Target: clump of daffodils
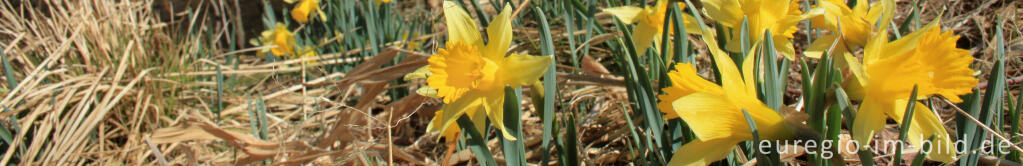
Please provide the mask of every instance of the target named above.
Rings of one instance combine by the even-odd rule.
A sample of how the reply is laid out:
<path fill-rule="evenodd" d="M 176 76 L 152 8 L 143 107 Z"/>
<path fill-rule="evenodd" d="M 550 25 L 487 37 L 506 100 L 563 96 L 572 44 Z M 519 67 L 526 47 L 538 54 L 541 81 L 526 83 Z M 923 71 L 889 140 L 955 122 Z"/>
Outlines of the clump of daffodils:
<path fill-rule="evenodd" d="M 483 128 L 487 118 L 499 129 L 506 140 L 517 140 L 507 132 L 503 122 L 503 108 L 505 87 L 517 88 L 535 82 L 547 69 L 553 58 L 548 57 L 524 55 L 513 53 L 509 55 L 508 50 L 512 42 L 512 28 L 510 20 L 511 9 L 510 5 L 506 5 L 501 13 L 495 17 L 486 30 L 490 42 L 484 43 L 475 22 L 464 10 L 451 1 L 444 1 L 444 11 L 449 40 L 445 43 L 445 48 L 441 48 L 428 59 L 429 65 L 412 74 L 406 76 L 406 79 L 426 77 L 428 88 L 424 90 L 420 89 L 420 94 L 441 98 L 445 105 L 436 114 L 427 128 L 428 131 L 440 131 L 448 141 L 454 141 L 459 128 L 455 122 L 462 114 L 470 117 L 476 128 Z"/>

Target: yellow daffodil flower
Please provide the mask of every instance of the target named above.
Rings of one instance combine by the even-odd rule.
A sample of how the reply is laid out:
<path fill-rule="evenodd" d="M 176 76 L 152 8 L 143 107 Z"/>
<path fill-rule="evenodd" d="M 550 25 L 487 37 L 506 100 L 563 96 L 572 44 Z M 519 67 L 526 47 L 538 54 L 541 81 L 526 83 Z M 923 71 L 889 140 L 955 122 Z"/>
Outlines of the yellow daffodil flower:
<path fill-rule="evenodd" d="M 659 47 L 661 36 L 664 31 L 663 27 L 666 11 L 669 5 L 668 0 L 659 0 L 657 4 L 653 8 L 649 7 L 641 8 L 633 6 L 623 6 L 603 9 L 603 12 L 611 14 L 626 24 L 638 23 L 632 34 L 636 47 L 637 54 L 643 55 L 650 46 L 652 39 L 655 43 L 654 47 Z M 695 25 L 695 19 L 691 16 L 687 14 L 683 14 L 683 22 L 686 27 L 687 33 L 699 34 L 699 25 Z M 669 34 L 673 34 L 674 25 L 669 25 L 670 29 L 668 30 Z M 680 7 L 685 8 L 684 4 L 679 3 Z"/>
<path fill-rule="evenodd" d="M 852 128 L 853 138 L 865 146 L 869 142 L 875 133 L 884 127 L 886 118 L 890 117 L 901 123 L 907 102 L 914 85 L 918 86 L 919 99 L 925 99 L 934 95 L 940 95 L 954 102 L 962 102 L 958 95 L 970 93 L 979 80 L 971 76 L 974 72 L 969 66 L 974 61 L 968 50 L 956 48 L 956 41 L 959 37 L 953 35 L 953 31 L 941 32 L 937 19 L 927 26 L 893 42 L 888 42 L 887 31 L 883 29 L 866 43 L 862 66 L 854 60 L 849 60 L 850 67 L 856 78 L 851 86 L 863 86 L 853 88 L 862 89 L 862 102 Z M 938 117 L 922 103 L 913 101 L 916 105 L 908 133 L 910 143 L 918 147 L 922 146 L 922 141 L 935 136 L 932 147 L 936 147 L 928 155 L 929 159 L 945 162 L 955 161 L 955 155 L 949 136 Z"/>
<path fill-rule="evenodd" d="M 389 3 L 393 0 L 376 0 L 375 3 L 377 5 L 381 4 L 382 3 Z"/>
<path fill-rule="evenodd" d="M 510 20 L 511 6 L 507 4 L 486 29 L 490 41 L 484 44 L 476 24 L 468 14 L 453 2 L 444 1 L 444 10 L 449 40 L 446 44 L 446 48 L 442 48 L 435 54 L 428 59 L 430 74 L 427 78 L 427 85 L 437 90 L 437 97 L 441 98 L 446 105 L 439 110 L 427 128 L 428 131 L 441 131 L 443 137 L 447 137 L 449 141 L 454 140 L 454 134 L 458 128 L 454 127 L 456 119 L 464 114 L 468 115 L 480 130 L 482 128 L 487 117 L 500 130 L 506 140 L 517 140 L 507 132 L 503 122 L 504 87 L 509 86 L 515 88 L 532 83 L 539 79 L 552 61 L 552 57 L 522 55 L 513 53 L 508 56 L 508 52 L 512 39 L 512 29 Z"/>
<path fill-rule="evenodd" d="M 301 0 L 298 5 L 293 8 L 291 15 L 293 19 L 300 23 L 307 23 L 310 13 L 316 12 L 322 20 L 326 20 L 326 15 L 321 11 L 320 6 L 320 0 Z M 286 0 L 284 2 L 290 3 L 294 3 L 300 0 Z"/>
<path fill-rule="evenodd" d="M 815 40 L 804 53 L 807 57 L 818 58 L 834 44 L 835 46 L 831 54 L 836 55 L 843 55 L 858 47 L 864 46 L 874 30 L 873 26 L 880 22 L 882 27 L 887 27 L 887 23 L 894 17 L 895 3 L 893 0 L 883 0 L 873 6 L 868 10 L 868 1 L 864 0 L 856 0 L 858 5 L 851 9 L 841 0 L 826 0 L 824 1 L 819 1 L 818 7 L 823 8 L 826 12 L 822 15 L 811 18 L 811 25 L 816 28 L 823 28 L 832 31 L 832 33 Z"/>
<path fill-rule="evenodd" d="M 720 73 L 722 85 L 717 85 L 697 75 L 695 68 L 691 65 L 682 63 L 676 65 L 676 70 L 668 73 L 672 86 L 663 89 L 667 94 L 657 96 L 660 100 L 659 109 L 666 114 L 664 118 L 672 118 L 679 117 L 689 125 L 697 139 L 680 147 L 674 155 L 668 165 L 676 166 L 681 165 L 705 165 L 725 158 L 731 151 L 734 145 L 740 142 L 754 139 L 742 110 L 746 110 L 757 125 L 760 140 L 777 140 L 790 139 L 796 136 L 798 127 L 786 122 L 785 118 L 758 100 L 756 96 L 754 79 L 752 74 L 753 56 L 748 56 L 744 63 L 744 69 L 742 75 L 727 53 L 719 49 L 713 36 L 709 30 L 705 30 L 703 39 L 707 44 Z"/>
<path fill-rule="evenodd" d="M 798 30 L 795 26 L 800 21 L 824 13 L 823 9 L 817 8 L 812 9 L 805 14 L 800 11 L 799 6 L 799 1 L 777 0 L 702 0 L 707 15 L 725 27 L 734 28 L 730 36 L 730 41 L 739 41 L 741 36 L 741 28 L 744 16 L 748 19 L 749 35 L 752 43 L 757 43 L 766 38 L 772 39 L 776 50 L 790 60 L 794 59 L 795 52 L 792 43 L 788 40 L 794 37 L 792 34 Z M 733 52 L 741 52 L 739 42 L 728 42 L 727 49 Z M 768 29 L 772 32 L 772 36 L 766 37 L 763 36 Z"/>
<path fill-rule="evenodd" d="M 251 41 L 254 45 L 267 46 L 274 46 L 276 47 L 259 50 L 258 53 L 260 55 L 269 50 L 274 56 L 295 55 L 294 49 L 295 43 L 294 34 L 286 29 L 288 28 L 283 24 L 277 23 L 275 28 L 272 30 L 263 31 L 258 39 L 258 43 Z"/>

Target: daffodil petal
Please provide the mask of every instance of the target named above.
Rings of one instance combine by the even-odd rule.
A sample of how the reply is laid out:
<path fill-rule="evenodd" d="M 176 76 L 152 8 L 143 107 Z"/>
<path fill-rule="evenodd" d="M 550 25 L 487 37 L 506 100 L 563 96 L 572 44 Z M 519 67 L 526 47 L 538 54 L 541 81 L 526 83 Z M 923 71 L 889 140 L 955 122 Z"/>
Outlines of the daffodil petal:
<path fill-rule="evenodd" d="M 776 36 L 772 38 L 774 39 L 773 40 L 776 51 L 785 57 L 786 59 L 791 60 L 795 60 L 795 52 L 794 47 L 791 41 L 787 38 L 783 36 Z"/>
<path fill-rule="evenodd" d="M 456 124 L 448 126 L 448 128 L 442 129 L 435 128 L 435 126 L 442 126 L 443 124 L 442 120 L 440 116 L 434 116 L 431 120 L 427 127 L 427 131 L 439 131 L 441 132 L 439 137 L 437 137 L 437 141 L 442 138 L 446 138 L 446 142 L 451 143 L 457 141 L 458 135 L 460 131 L 458 125 Z M 439 115 L 443 114 L 443 110 L 439 110 L 434 113 Z"/>
<path fill-rule="evenodd" d="M 742 104 L 731 102 L 724 96 L 707 93 L 697 92 L 680 98 L 672 102 L 675 112 L 689 125 L 693 132 L 698 138 L 706 140 L 727 138 L 752 139 L 752 135 L 741 109 L 738 106 Z M 786 136 L 783 119 L 780 115 L 761 103 L 759 104 L 743 105 L 747 111 L 757 124 L 762 139 L 777 139 Z M 753 102 L 758 102 L 755 98 L 751 98 Z"/>
<path fill-rule="evenodd" d="M 664 119 L 678 118 L 678 115 L 672 105 L 672 103 L 678 99 L 693 93 L 702 92 L 719 95 L 724 95 L 723 89 L 718 85 L 703 78 L 698 75 L 695 67 L 690 64 L 684 63 L 679 63 L 675 65 L 675 70 L 669 72 L 668 75 L 671 86 L 663 88 L 662 89 L 665 93 L 657 96 L 660 101 L 658 104 L 658 109 L 665 113 Z"/>
<path fill-rule="evenodd" d="M 489 132 L 486 127 L 487 121 L 487 113 L 483 107 L 473 107 L 476 109 L 468 110 L 466 113 L 475 128 L 482 136 L 483 132 Z M 486 98 L 480 98 L 482 105 L 485 107 L 487 104 Z"/>
<path fill-rule="evenodd" d="M 736 0 L 702 0 L 703 8 L 709 17 L 713 18 L 715 20 L 719 23 L 727 27 L 737 27 L 741 24 L 743 17 L 743 12 L 740 3 Z"/>
<path fill-rule="evenodd" d="M 517 139 L 513 136 L 509 132 L 504 123 L 504 111 L 520 111 L 518 110 L 503 110 L 504 99 L 505 95 L 504 92 L 504 88 L 496 90 L 500 92 L 492 92 L 485 97 L 484 98 L 484 106 L 486 113 L 490 120 L 500 132 L 504 138 L 504 139 L 513 141 Z"/>
<path fill-rule="evenodd" d="M 832 34 L 830 35 L 826 35 L 813 41 L 807 49 L 807 50 L 802 53 L 807 57 L 818 59 L 831 48 L 838 36 L 837 34 Z M 836 45 L 835 50 L 836 52 L 840 50 L 846 50 L 840 45 Z M 843 43 L 838 43 L 841 44 Z"/>
<path fill-rule="evenodd" d="M 716 40 L 712 32 L 708 30 L 703 30 L 703 39 L 707 46 L 709 51 L 714 59 L 717 69 L 721 76 L 722 86 L 726 93 L 731 94 L 744 94 L 748 93 L 747 86 L 746 86 L 739 70 L 727 53 L 726 53 L 718 47 Z M 728 95 L 731 96 L 740 96 L 738 95 Z"/>
<path fill-rule="evenodd" d="M 746 86 L 746 91 L 745 95 L 756 96 L 756 88 L 757 82 L 763 82 L 762 76 L 758 77 L 754 74 L 755 68 L 760 66 L 756 58 L 756 51 L 760 44 L 758 43 L 753 45 L 750 50 L 742 62 L 742 71 L 744 83 Z M 768 58 L 771 60 L 775 60 L 775 57 L 760 57 L 761 59 Z M 758 70 L 763 72 L 766 70 Z"/>
<path fill-rule="evenodd" d="M 441 130 L 442 133 L 448 133 L 443 130 L 450 129 L 452 125 L 457 125 L 456 120 L 461 116 L 471 111 L 474 112 L 479 109 L 483 103 L 482 95 L 474 92 L 468 93 L 459 100 L 444 105 L 435 117 L 441 117 L 439 126 L 435 125 L 432 127 L 441 127 L 439 128 L 428 128 L 428 131 L 433 130 Z M 470 118 L 472 117 L 470 114 Z"/>
<path fill-rule="evenodd" d="M 865 71 L 864 66 L 860 64 L 858 59 L 849 53 L 843 53 L 842 57 L 848 67 L 849 71 L 854 75 L 850 79 L 852 80 L 845 81 L 845 89 L 849 97 L 855 100 L 862 100 L 864 96 L 863 91 L 863 86 L 867 85 L 867 80 L 869 79 Z"/>
<path fill-rule="evenodd" d="M 696 19 L 692 16 L 688 14 L 683 14 L 684 21 L 684 25 L 686 29 L 686 33 L 691 34 L 700 34 L 701 32 L 700 28 L 701 28 Z"/>
<path fill-rule="evenodd" d="M 643 23 L 637 25 L 632 35 L 635 47 L 636 47 L 636 52 L 637 56 L 641 56 L 645 54 L 648 48 L 650 48 L 652 40 L 660 36 L 658 32 L 658 29 L 663 27 L 656 27 L 652 25 L 648 24 L 641 24 Z"/>
<path fill-rule="evenodd" d="M 744 131 L 742 126 L 747 126 L 744 116 L 740 112 L 736 115 L 736 110 L 740 110 L 734 104 L 729 102 L 724 96 L 697 92 L 671 102 L 677 115 L 687 123 L 698 138 L 705 140 L 719 139 L 732 137 L 740 131 Z"/>
<path fill-rule="evenodd" d="M 511 10 L 511 6 L 506 4 L 501 13 L 495 17 L 489 25 L 487 29 L 488 38 L 489 38 L 488 42 L 484 49 L 483 55 L 489 58 L 493 59 L 497 59 L 506 55 L 511 44 L 513 36 L 511 22 L 510 18 Z"/>
<path fill-rule="evenodd" d="M 881 0 L 879 7 L 872 6 L 867 14 L 867 18 L 871 26 L 875 26 L 876 25 L 880 27 L 877 29 L 887 29 L 890 24 L 889 22 L 894 18 L 896 7 L 896 2 L 893 0 Z"/>
<path fill-rule="evenodd" d="M 865 95 L 864 88 L 864 84 L 861 84 L 861 78 L 855 77 L 849 77 L 850 80 L 847 80 L 843 82 L 843 89 L 845 90 L 846 94 L 849 98 L 851 100 L 859 101 L 864 99 Z"/>
<path fill-rule="evenodd" d="M 824 0 L 822 1 L 818 1 L 818 6 L 826 11 L 825 14 L 812 18 L 811 22 L 813 27 L 820 28 L 826 28 L 833 31 L 837 31 L 837 25 L 839 21 L 839 17 L 848 16 L 852 15 L 852 11 L 845 4 L 845 3 L 839 0 Z"/>
<path fill-rule="evenodd" d="M 460 41 L 480 48 L 483 44 L 479 30 L 476 23 L 468 13 L 467 13 L 453 1 L 444 1 L 444 11 L 449 41 L 450 42 Z"/>
<path fill-rule="evenodd" d="M 671 166 L 705 166 L 717 161 L 721 160 L 728 156 L 735 144 L 741 142 L 741 140 L 729 139 L 713 139 L 711 140 L 699 139 L 688 143 L 679 148 L 673 155 L 672 160 L 666 165 Z"/>
<path fill-rule="evenodd" d="M 887 37 L 887 30 L 883 29 L 878 32 L 878 33 L 868 40 L 867 44 L 864 46 L 863 57 L 863 65 L 869 65 L 884 57 L 886 57 L 889 55 L 882 55 L 882 52 L 888 40 Z"/>
<path fill-rule="evenodd" d="M 640 15 L 644 13 L 642 8 L 631 6 L 622 6 L 618 7 L 614 7 L 602 9 L 604 13 L 608 13 L 614 16 L 626 24 L 631 24 L 635 22 L 635 18 L 640 16 Z"/>
<path fill-rule="evenodd" d="M 866 5 L 856 5 L 852 7 L 852 11 L 854 15 L 860 16 L 864 16 L 868 14 L 868 12 L 869 0 L 854 0 L 858 3 L 855 4 L 868 4 Z"/>
<path fill-rule="evenodd" d="M 882 129 L 885 123 L 887 116 L 883 113 L 890 112 L 891 106 L 891 101 L 885 102 L 874 101 L 870 99 L 865 99 L 865 101 L 861 104 L 858 112 L 855 117 L 852 129 L 853 139 L 857 141 L 862 147 L 867 147 L 874 134 Z"/>
<path fill-rule="evenodd" d="M 504 85 L 510 86 L 514 88 L 533 83 L 543 75 L 548 69 L 553 59 L 548 56 L 535 56 L 516 54 L 512 54 L 504 59 L 498 72 Z"/>
<path fill-rule="evenodd" d="M 932 136 L 935 137 L 930 146 L 931 146 L 930 152 L 927 157 L 930 159 L 947 163 L 951 162 L 955 160 L 955 154 L 950 138 L 941 122 L 933 112 L 925 105 L 919 102 L 913 102 L 917 105 L 914 108 L 914 112 L 907 136 L 910 143 L 919 148 L 923 146 L 923 142 Z M 894 112 L 891 117 L 901 124 L 905 113 L 906 105 L 901 103 L 908 103 L 905 99 L 895 100 Z"/>
<path fill-rule="evenodd" d="M 920 39 L 924 34 L 933 30 L 936 28 L 940 29 L 939 24 L 941 18 L 935 18 L 934 20 L 917 30 L 885 45 L 883 49 L 885 50 L 885 55 L 895 55 L 908 52 L 909 51 L 915 49 L 920 41 Z M 882 57 L 888 57 L 884 56 Z"/>
<path fill-rule="evenodd" d="M 790 12 L 790 7 L 798 7 L 798 1 L 788 1 L 788 4 L 784 1 L 777 1 L 773 2 L 765 1 L 745 1 L 744 5 L 750 6 L 751 7 L 755 6 L 759 7 L 760 18 L 782 18 Z M 758 2 L 760 5 L 753 4 L 753 2 Z M 777 31 L 773 33 L 782 33 Z M 794 2 L 795 6 L 792 6 Z M 757 19 L 755 18 L 749 18 L 752 19 Z"/>

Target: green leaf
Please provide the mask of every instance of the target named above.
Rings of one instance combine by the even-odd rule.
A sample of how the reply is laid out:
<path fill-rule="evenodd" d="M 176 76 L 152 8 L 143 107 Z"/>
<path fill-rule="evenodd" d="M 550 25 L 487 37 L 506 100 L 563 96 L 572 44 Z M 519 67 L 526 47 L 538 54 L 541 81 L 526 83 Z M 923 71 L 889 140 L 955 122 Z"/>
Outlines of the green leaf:
<path fill-rule="evenodd" d="M 553 58 L 552 63 L 549 64 L 547 72 L 543 75 L 543 89 L 544 95 L 541 119 L 543 124 L 543 129 L 541 147 L 541 158 L 540 165 L 547 165 L 547 161 L 549 158 L 549 154 L 550 143 L 552 139 L 557 134 L 554 132 L 555 126 L 554 122 L 555 104 L 558 93 L 556 87 L 556 56 L 554 56 L 554 48 L 549 26 L 545 15 L 539 8 L 535 8 L 535 11 L 541 23 L 542 32 L 541 42 L 542 44 L 541 51 L 544 56 L 549 56 Z"/>
<path fill-rule="evenodd" d="M 919 166 L 923 165 L 923 162 L 926 157 L 928 153 L 926 151 L 920 150 L 916 156 L 915 156 L 911 165 L 912 166 Z M 931 149 L 931 144 L 923 144 L 921 148 L 919 149 Z M 929 137 L 927 142 L 933 142 L 933 141 L 935 138 L 934 134 L 930 137 Z"/>
<path fill-rule="evenodd" d="M 505 164 L 508 166 L 526 166 L 525 150 L 523 142 L 525 138 L 523 137 L 522 128 L 521 109 L 519 108 L 521 92 L 520 88 L 505 87 L 505 99 L 503 105 L 504 123 L 510 135 L 521 140 L 516 141 L 508 140 L 503 137 L 498 137 L 502 143 L 502 149 L 505 155 Z"/>
<path fill-rule="evenodd" d="M 663 120 L 656 106 L 656 101 L 653 94 L 655 91 L 651 86 L 645 72 L 642 72 L 643 66 L 636 61 L 638 54 L 632 42 L 626 42 L 633 40 L 625 25 L 619 20 L 615 19 L 616 26 L 623 32 L 625 40 L 619 40 L 619 42 L 626 46 L 626 54 L 619 54 L 625 56 L 615 56 L 618 61 L 618 65 L 626 72 L 625 77 L 627 91 L 630 95 L 630 100 L 636 104 L 637 113 L 641 114 L 645 119 L 647 130 L 657 132 L 649 132 L 650 136 L 654 143 L 647 146 L 652 152 L 653 158 L 660 160 L 666 159 L 662 152 L 666 153 L 670 153 L 670 143 L 662 141 L 663 131 Z M 661 148 L 653 147 L 660 145 Z"/>
<path fill-rule="evenodd" d="M 10 90 L 14 90 L 18 85 L 18 81 L 14 73 L 13 68 L 5 53 L 5 49 L 0 49 L 0 61 L 2 61 L 2 63 L 4 71 L 5 78 L 7 81 L 7 88 Z"/>
<path fill-rule="evenodd" d="M 975 125 L 994 126 L 999 126 L 997 120 L 1002 118 L 994 118 L 1001 115 L 1002 107 L 1002 102 L 1005 90 L 1005 74 L 1004 39 L 1002 36 L 1002 23 L 1000 22 L 996 29 L 996 53 L 995 62 L 988 78 L 988 86 L 986 87 L 981 107 L 979 111 L 979 115 L 975 116 L 982 124 Z M 988 131 L 980 128 L 982 126 L 978 126 L 974 128 L 977 134 L 969 134 L 973 138 L 967 142 L 971 145 L 966 149 L 974 149 L 971 147 L 978 147 L 982 146 L 983 140 L 987 139 L 987 134 L 1002 134 L 1000 133 L 988 133 Z M 961 165 L 976 165 L 980 155 L 979 153 L 971 153 L 959 161 Z M 1002 127 L 991 127 L 997 131 Z"/>
<path fill-rule="evenodd" d="M 492 154 L 487 147 L 485 142 L 486 138 L 482 136 L 480 131 L 476 129 L 473 123 L 466 114 L 459 117 L 456 121 L 463 130 L 466 136 L 466 142 L 470 150 L 474 153 L 476 158 L 481 165 L 490 166 L 497 166 L 496 162 L 493 158 Z"/>
<path fill-rule="evenodd" d="M 962 121 L 957 121 L 957 137 L 965 142 L 963 146 L 964 149 L 975 149 L 976 145 L 974 141 L 980 129 L 977 124 L 971 121 L 966 120 Z M 975 89 L 974 88 L 973 93 L 962 96 L 965 102 L 958 104 L 958 107 L 963 108 L 967 114 L 956 114 L 956 119 L 969 119 L 965 116 L 978 117 L 981 111 L 981 103 L 979 90 Z M 958 165 L 968 165 L 972 163 L 975 164 L 977 160 L 974 155 L 967 155 L 959 159 Z"/>
<path fill-rule="evenodd" d="M 223 103 L 222 99 L 224 95 L 224 83 L 225 83 L 221 65 L 217 64 L 219 65 L 216 65 L 216 98 L 215 97 L 216 106 L 214 109 L 214 114 L 216 114 L 216 120 L 218 123 L 221 119 L 221 112 L 223 109 Z"/>
<path fill-rule="evenodd" d="M 913 89 L 907 103 L 905 112 L 903 117 L 902 122 L 900 129 L 899 142 L 898 146 L 896 146 L 896 152 L 894 155 L 893 163 L 897 163 L 897 164 L 901 165 L 902 161 L 902 152 L 906 142 L 908 138 L 908 132 L 912 122 L 912 119 L 917 101 L 916 100 L 918 90 L 918 86 L 914 85 Z"/>
<path fill-rule="evenodd" d="M 758 164 L 769 165 L 769 166 L 780 165 L 784 165 L 779 161 L 781 161 L 777 153 L 769 153 L 772 152 L 778 152 L 773 149 L 778 147 L 771 147 L 772 150 L 767 154 L 762 153 L 754 151 L 752 153 L 756 154 L 757 158 L 759 158 Z M 759 145 L 761 141 L 755 121 L 753 120 L 751 116 L 746 109 L 742 109 L 742 112 L 747 122 L 747 124 L 753 136 L 753 142 L 756 146 L 760 146 Z M 759 147 L 754 149 L 761 149 Z"/>
<path fill-rule="evenodd" d="M 776 51 L 772 40 L 763 40 L 763 44 L 760 50 L 759 58 L 763 61 L 766 71 L 764 71 L 764 81 L 766 85 L 765 90 L 766 103 L 771 109 L 778 110 L 783 104 L 783 96 L 785 92 L 782 81 L 785 81 L 784 76 L 780 76 L 778 70 Z M 771 35 L 771 31 L 767 30 L 764 35 L 769 37 Z"/>
<path fill-rule="evenodd" d="M 675 28 L 674 39 L 675 39 L 674 44 L 675 59 L 681 59 L 676 62 L 689 62 L 691 58 L 689 56 L 690 52 L 689 41 L 686 37 L 687 36 L 687 32 L 686 28 Z M 672 10 L 671 14 L 675 27 L 685 27 L 685 23 L 682 11 L 681 10 L 677 3 L 671 3 Z"/>

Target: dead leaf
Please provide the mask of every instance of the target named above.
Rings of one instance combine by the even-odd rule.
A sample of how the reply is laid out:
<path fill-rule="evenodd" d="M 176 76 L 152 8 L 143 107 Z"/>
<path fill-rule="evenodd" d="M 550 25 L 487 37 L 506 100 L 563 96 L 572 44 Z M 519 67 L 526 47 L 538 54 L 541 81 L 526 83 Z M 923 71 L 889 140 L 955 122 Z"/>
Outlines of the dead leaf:
<path fill-rule="evenodd" d="M 583 71 L 585 74 L 595 76 L 601 76 L 606 74 L 610 74 L 609 70 L 604 67 L 599 61 L 595 60 L 592 56 L 586 55 L 584 55 L 582 61 L 581 66 L 582 64 Z"/>
<path fill-rule="evenodd" d="M 154 131 L 151 137 L 154 144 L 165 144 L 191 141 L 214 140 L 223 140 L 228 144 L 240 149 L 249 156 L 239 160 L 237 164 L 246 164 L 274 157 L 279 154 L 285 154 L 280 152 L 299 152 L 318 151 L 307 143 L 300 141 L 291 141 L 281 144 L 262 140 L 247 134 L 238 133 L 222 129 L 207 121 L 196 119 L 202 117 L 192 116 L 176 126 L 158 129 Z"/>

